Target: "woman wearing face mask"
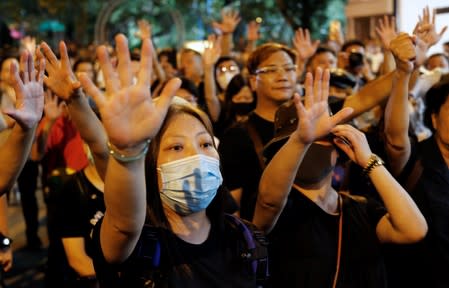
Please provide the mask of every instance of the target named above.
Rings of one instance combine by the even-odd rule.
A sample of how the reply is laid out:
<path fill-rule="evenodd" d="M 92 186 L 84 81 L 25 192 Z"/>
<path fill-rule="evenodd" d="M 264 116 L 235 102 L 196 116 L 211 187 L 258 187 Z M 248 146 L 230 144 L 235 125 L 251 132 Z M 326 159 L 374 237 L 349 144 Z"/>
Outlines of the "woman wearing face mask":
<path fill-rule="evenodd" d="M 93 96 L 100 110 L 105 130 L 108 134 L 110 154 L 105 180 L 105 199 L 106 213 L 93 231 L 94 263 L 101 287 L 192 287 L 256 287 L 255 277 L 248 274 L 247 268 L 232 251 L 238 241 L 229 232 L 222 210 L 224 191 L 221 187 L 222 180 L 218 155 L 211 131 L 211 124 L 204 113 L 186 103 L 172 102 L 172 98 L 180 84 L 179 78 L 168 82 L 157 101 L 152 102 L 148 81 L 151 71 L 151 44 L 148 39 L 143 41 L 141 64 L 137 83 L 133 85 L 131 79 L 127 41 L 123 35 L 118 35 L 116 39 L 119 64 L 117 73 L 113 69 L 104 47 L 98 48 L 98 55 L 107 84 L 105 95 L 85 77 L 80 78 L 84 89 Z M 160 245 L 160 264 L 156 269 L 153 262 L 144 257 L 137 261 L 135 256 L 145 252 L 148 245 L 154 244 L 155 237 L 141 232 L 146 222 L 157 230 L 157 241 Z M 120 81 L 112 81 L 117 74 Z"/>
<path fill-rule="evenodd" d="M 253 223 L 268 233 L 271 274 L 271 281 L 277 287 L 386 287 L 386 275 L 379 243 L 410 243 L 418 241 L 426 235 L 427 225 L 423 216 L 408 194 L 389 173 L 378 156 L 372 153 L 363 133 L 348 125 L 336 125 L 351 114 L 350 108 L 345 108 L 333 116 L 329 116 L 328 109 L 329 71 L 323 74 L 319 68 L 316 73 L 314 83 L 310 73 L 306 76 L 304 105 L 300 102 L 299 95 L 295 95 L 294 100 L 292 117 L 283 117 L 284 121 L 278 121 L 282 115 L 277 115 L 277 136 L 265 148 L 264 154 L 271 160 L 264 171 L 261 179 Z M 338 193 L 331 185 L 333 167 L 336 162 L 337 153 L 334 145 L 341 149 L 353 161 L 364 168 L 364 175 L 371 180 L 384 203 L 384 207 L 365 198 L 353 197 L 348 194 Z"/>
<path fill-rule="evenodd" d="M 247 81 L 242 74 L 237 74 L 232 78 L 227 87 L 224 94 L 224 100 L 222 112 L 218 121 L 214 123 L 214 131 L 216 136 L 220 138 L 226 129 L 236 123 L 246 121 L 250 112 L 256 108 L 256 99 L 251 90 Z"/>

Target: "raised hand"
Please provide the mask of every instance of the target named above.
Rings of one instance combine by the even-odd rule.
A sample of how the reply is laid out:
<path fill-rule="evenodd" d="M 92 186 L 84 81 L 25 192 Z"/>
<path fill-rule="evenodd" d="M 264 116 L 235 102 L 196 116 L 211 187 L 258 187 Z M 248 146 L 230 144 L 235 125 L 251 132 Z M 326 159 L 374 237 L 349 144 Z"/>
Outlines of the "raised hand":
<path fill-rule="evenodd" d="M 347 154 L 350 159 L 362 167 L 366 167 L 367 164 L 372 153 L 367 141 L 365 134 L 357 129 L 351 126 L 352 125 L 338 125 L 330 131 L 335 135 L 334 142 L 341 150 Z"/>
<path fill-rule="evenodd" d="M 202 55 L 203 63 L 204 67 L 213 66 L 217 62 L 220 57 L 221 53 L 221 37 L 219 36 L 213 35 L 209 35 L 208 38 L 209 46 L 205 47 L 204 51 Z"/>
<path fill-rule="evenodd" d="M 3 110 L 5 114 L 11 117 L 24 129 L 30 129 L 34 127 L 42 117 L 44 102 L 43 82 L 45 66 L 45 60 L 41 59 L 39 61 L 38 71 L 35 71 L 33 57 L 28 51 L 22 51 L 20 59 L 20 73 L 22 77 L 20 77 L 17 66 L 13 64 L 10 67 L 10 78 L 16 97 L 15 107 Z"/>
<path fill-rule="evenodd" d="M 53 92 L 49 89 L 48 88 L 45 92 L 44 99 L 44 110 L 45 116 L 48 120 L 53 121 L 54 121 L 62 114 L 63 110 L 62 106 L 65 104 L 62 102 L 58 103 L 58 97 L 52 93 Z"/>
<path fill-rule="evenodd" d="M 329 134 L 332 128 L 342 121 L 352 113 L 352 108 L 344 108 L 333 116 L 329 115 L 328 104 L 330 74 L 328 68 L 323 72 L 321 68 L 317 68 L 315 74 L 315 80 L 310 72 L 306 74 L 305 87 L 305 95 L 304 104 L 302 104 L 298 94 L 294 95 L 294 100 L 297 111 L 297 115 L 299 120 L 296 131 L 292 133 L 291 137 L 297 137 L 298 140 L 306 145 Z"/>
<path fill-rule="evenodd" d="M 395 58 L 397 69 L 410 74 L 413 70 L 413 62 L 416 58 L 416 54 L 415 47 L 412 37 L 406 33 L 401 33 L 391 41 L 390 45 L 390 49 Z"/>
<path fill-rule="evenodd" d="M 151 25 L 147 20 L 143 19 L 142 19 L 138 21 L 139 32 L 138 30 L 137 35 L 141 40 L 146 39 L 151 39 L 152 33 L 152 29 Z"/>
<path fill-rule="evenodd" d="M 30 54 L 34 56 L 35 55 L 36 47 L 36 40 L 35 38 L 30 36 L 26 36 L 20 40 L 20 46 L 30 52 Z"/>
<path fill-rule="evenodd" d="M 250 41 L 257 41 L 260 37 L 259 31 L 260 29 L 260 23 L 257 22 L 253 20 L 254 21 L 250 21 L 247 25 L 247 40 Z"/>
<path fill-rule="evenodd" d="M 226 9 L 222 9 L 221 14 L 222 18 L 222 22 L 218 22 L 214 21 L 212 24 L 215 29 L 220 31 L 222 34 L 226 34 L 233 33 L 241 20 L 241 18 L 238 11 Z"/>
<path fill-rule="evenodd" d="M 301 60 L 305 61 L 307 60 L 314 55 L 321 41 L 317 40 L 312 43 L 309 30 L 307 29 L 298 28 L 295 33 L 295 35 L 293 39 L 293 44 L 298 54 L 298 56 Z"/>
<path fill-rule="evenodd" d="M 390 44 L 393 39 L 395 39 L 398 34 L 396 28 L 396 24 L 395 17 L 391 16 L 392 17 L 389 17 L 385 15 L 384 17 L 379 19 L 378 24 L 376 27 L 376 31 L 381 41 L 384 49 L 390 50 Z"/>
<path fill-rule="evenodd" d="M 56 95 L 64 100 L 69 100 L 73 97 L 77 96 L 78 89 L 80 88 L 80 83 L 74 75 L 68 55 L 65 43 L 62 40 L 59 44 L 59 50 L 61 59 L 59 61 L 47 43 L 43 42 L 36 51 L 37 59 L 46 59 L 47 64 L 46 66 L 46 70 L 48 74 L 44 79 L 46 86 L 52 90 Z"/>
<path fill-rule="evenodd" d="M 144 39 L 141 51 L 141 60 L 137 83 L 132 85 L 131 64 L 127 39 L 124 35 L 120 34 L 115 37 L 118 62 L 117 71 L 113 66 L 105 46 L 100 46 L 97 50 L 97 54 L 106 85 L 106 93 L 101 92 L 86 75 L 81 75 L 80 79 L 83 87 L 88 94 L 92 96 L 99 108 L 103 124 L 108 135 L 110 143 L 119 149 L 123 149 L 135 147 L 154 137 L 159 130 L 175 92 L 180 87 L 180 80 L 175 78 L 168 82 L 157 101 L 153 102 L 150 91 L 150 82 L 152 71 L 152 56 L 154 52 L 150 39 Z"/>
<path fill-rule="evenodd" d="M 434 8 L 431 14 L 428 5 L 423 10 L 423 15 L 419 16 L 419 20 L 414 30 L 413 34 L 415 34 L 422 40 L 430 47 L 437 43 L 441 38 L 447 29 L 447 26 L 444 26 L 439 33 L 436 31 L 436 27 L 435 22 L 436 12 Z"/>

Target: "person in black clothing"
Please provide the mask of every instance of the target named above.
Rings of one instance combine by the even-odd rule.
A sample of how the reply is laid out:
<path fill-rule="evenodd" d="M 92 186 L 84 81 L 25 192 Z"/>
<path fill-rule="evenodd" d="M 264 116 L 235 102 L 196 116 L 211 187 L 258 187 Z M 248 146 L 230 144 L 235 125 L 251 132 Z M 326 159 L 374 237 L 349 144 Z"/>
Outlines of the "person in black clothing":
<path fill-rule="evenodd" d="M 250 56 L 247 63 L 248 70 L 250 74 L 249 79 L 250 87 L 256 95 L 256 108 L 249 116 L 248 120 L 227 130 L 220 140 L 219 150 L 222 160 L 224 183 L 240 207 L 240 216 L 245 219 L 252 220 L 259 182 L 264 165 L 262 152 L 263 148 L 274 136 L 274 120 L 276 111 L 280 105 L 291 99 L 296 89 L 296 80 L 297 80 L 294 51 L 283 45 L 275 43 L 268 43 L 258 47 Z M 347 120 L 354 118 L 377 105 L 389 95 L 391 88 L 392 73 L 373 81 L 356 93 L 345 98 L 340 107 L 352 107 L 354 111 Z"/>
<path fill-rule="evenodd" d="M 408 132 L 409 124 L 409 112 L 407 108 L 408 94 L 408 84 L 413 68 L 413 53 L 406 55 L 407 51 L 414 51 L 414 42 L 421 41 L 404 33 L 401 42 L 391 44 L 398 68 L 396 86 L 388 103 L 385 115 L 385 123 L 390 125 L 385 130 L 390 165 L 393 171 L 422 212 L 429 226 L 429 231 L 425 238 L 418 243 L 401 247 L 394 245 L 387 247 L 387 268 L 389 275 L 390 287 L 427 287 L 436 288 L 449 287 L 449 222 L 449 136 L 448 132 L 449 92 L 449 76 L 445 76 L 427 92 L 425 99 L 426 107 L 424 119 L 425 123 L 433 132 L 433 136 L 417 144 L 409 138 Z"/>
<path fill-rule="evenodd" d="M 101 287 L 145 287 L 149 282 L 161 287 L 256 287 L 255 275 L 248 273 L 248 267 L 241 255 L 232 252 L 238 243 L 224 220 L 223 203 L 226 191 L 220 188 L 222 181 L 218 154 L 215 145 L 210 121 L 204 113 L 180 99 L 171 104 L 173 96 L 180 84 L 178 79 L 172 79 L 166 86 L 158 99 L 153 102 L 148 87 L 151 74 L 151 44 L 149 38 L 143 41 L 141 64 L 137 83 L 133 85 L 129 76 L 129 61 L 127 39 L 119 34 L 116 39 L 119 64 L 117 74 L 113 70 L 104 46 L 97 50 L 107 84 L 116 74 L 120 80 L 115 88 L 109 85 L 104 95 L 85 76 L 80 79 L 83 87 L 89 95 L 93 96 L 100 110 L 103 124 L 108 136 L 110 154 L 105 180 L 105 197 L 106 213 L 93 230 L 94 264 Z M 161 250 L 160 265 L 155 272 L 150 262 L 136 262 L 134 256 L 146 251 L 148 243 L 142 231 L 145 223 L 152 226 L 157 232 Z M 144 159 L 148 150 L 150 155 Z"/>
<path fill-rule="evenodd" d="M 96 275 L 91 257 L 92 252 L 89 245 L 90 233 L 97 222 L 104 214 L 105 210 L 103 190 L 104 190 L 104 183 L 96 171 L 92 156 L 85 143 L 85 149 L 89 159 L 89 165 L 81 171 L 66 176 L 58 191 L 53 196 L 58 205 L 55 210 L 54 216 L 56 220 L 54 226 L 54 230 L 60 241 L 59 246 L 64 250 L 66 258 L 61 260 L 60 266 L 63 276 L 63 283 L 60 283 L 62 287 L 74 288 L 97 287 Z"/>
<path fill-rule="evenodd" d="M 306 74 L 304 106 L 296 93 L 288 108 L 298 111 L 293 117 L 286 117 L 281 108 L 275 119 L 284 119 L 276 123 L 276 137 L 265 146 L 264 153 L 269 162 L 261 178 L 253 223 L 268 234 L 272 286 L 278 287 L 386 287 L 386 277 L 380 246 L 380 242 L 409 243 L 418 241 L 424 237 L 427 231 L 427 226 L 423 216 L 407 193 L 389 173 L 378 156 L 372 153 L 363 133 L 349 125 L 336 125 L 349 116 L 352 109 L 344 108 L 333 116 L 329 116 L 327 99 L 329 91 L 329 70 L 322 73 L 321 69 L 317 69 L 314 82 L 310 73 Z M 332 172 L 337 160 L 337 151 L 335 146 L 342 150 L 350 159 L 364 168 L 365 176 L 372 180 L 386 207 L 367 199 L 337 192 L 331 185 Z"/>

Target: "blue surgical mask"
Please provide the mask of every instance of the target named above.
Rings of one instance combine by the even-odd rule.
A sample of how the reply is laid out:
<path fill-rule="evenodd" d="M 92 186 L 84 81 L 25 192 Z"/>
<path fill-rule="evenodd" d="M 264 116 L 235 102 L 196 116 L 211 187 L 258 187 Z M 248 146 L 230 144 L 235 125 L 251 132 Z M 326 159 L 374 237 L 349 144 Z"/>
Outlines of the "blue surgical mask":
<path fill-rule="evenodd" d="M 202 154 L 188 157 L 163 164 L 157 169 L 159 173 L 162 184 L 160 194 L 162 202 L 181 215 L 188 215 L 206 209 L 209 205 L 215 196 L 219 187 L 223 181 L 219 166 L 219 160 Z"/>

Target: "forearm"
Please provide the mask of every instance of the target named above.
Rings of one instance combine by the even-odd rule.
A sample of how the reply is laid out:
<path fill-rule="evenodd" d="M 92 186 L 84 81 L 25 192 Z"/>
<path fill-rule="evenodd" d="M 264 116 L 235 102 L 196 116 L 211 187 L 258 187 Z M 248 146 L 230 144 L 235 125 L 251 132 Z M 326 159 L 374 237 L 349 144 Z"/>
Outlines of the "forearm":
<path fill-rule="evenodd" d="M 126 259 L 132 252 L 140 234 L 143 226 L 146 215 L 146 192 L 144 168 L 144 158 L 130 162 L 120 162 L 110 156 L 105 182 L 105 201 L 106 211 L 101 230 L 100 237 L 104 255 L 109 262 L 120 262 Z"/>
<path fill-rule="evenodd" d="M 164 83 L 167 79 L 166 75 L 157 57 L 157 53 L 153 53 L 152 55 L 153 63 L 153 68 L 157 78 L 158 79 L 160 83 Z"/>
<path fill-rule="evenodd" d="M 406 163 L 410 155 L 410 141 L 408 136 L 409 122 L 408 95 L 408 85 L 411 74 L 406 72 L 398 71 L 395 74 L 391 95 L 387 103 L 385 110 L 385 125 L 386 149 L 390 164 L 392 169 L 393 175 L 399 175 Z"/>
<path fill-rule="evenodd" d="M 346 98 L 344 103 L 344 107 L 351 107 L 354 109 L 352 114 L 348 117 L 348 121 L 371 109 L 376 106 L 387 100 L 392 88 L 392 84 L 394 76 L 394 72 L 391 72 L 374 80 L 370 82 L 363 87 L 356 93 Z"/>
<path fill-rule="evenodd" d="M 2 195 L 1 197 L 0 195 L 0 233 L 1 233 L 6 236 L 9 236 L 8 219 L 8 208 L 7 199 L 6 195 Z"/>
<path fill-rule="evenodd" d="M 233 39 L 233 34 L 231 33 L 225 33 L 222 35 L 221 46 L 221 56 L 231 56 L 234 46 Z"/>
<path fill-rule="evenodd" d="M 104 179 L 108 160 L 107 136 L 105 132 L 102 124 L 91 108 L 85 95 L 81 92 L 79 97 L 74 98 L 69 102 L 68 107 L 71 118 L 82 138 L 88 145 L 94 157 L 97 170 L 101 178 Z"/>
<path fill-rule="evenodd" d="M 214 66 L 205 66 L 204 77 L 204 87 L 205 91 L 204 91 L 206 103 L 211 119 L 214 122 L 218 121 L 221 111 L 221 104 L 217 96 L 216 87 L 214 79 Z"/>
<path fill-rule="evenodd" d="M 396 69 L 396 65 L 393 54 L 388 50 L 386 50 L 383 55 L 384 55 L 384 59 L 382 63 L 380 68 L 381 74 L 382 75 L 388 74 Z"/>
<path fill-rule="evenodd" d="M 394 233 L 386 237 L 388 242 L 406 243 L 416 241 L 423 238 L 427 231 L 427 224 L 424 217 L 410 196 L 392 176 L 384 166 L 378 166 L 373 169 L 369 175 L 370 179 L 378 192 L 389 214 L 389 220 L 393 229 Z"/>
<path fill-rule="evenodd" d="M 0 195 L 8 191 L 12 187 L 25 163 L 29 156 L 36 127 L 24 130 L 20 125 L 16 123 L 9 137 L 1 148 L 0 151 L 0 168 Z"/>

